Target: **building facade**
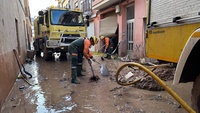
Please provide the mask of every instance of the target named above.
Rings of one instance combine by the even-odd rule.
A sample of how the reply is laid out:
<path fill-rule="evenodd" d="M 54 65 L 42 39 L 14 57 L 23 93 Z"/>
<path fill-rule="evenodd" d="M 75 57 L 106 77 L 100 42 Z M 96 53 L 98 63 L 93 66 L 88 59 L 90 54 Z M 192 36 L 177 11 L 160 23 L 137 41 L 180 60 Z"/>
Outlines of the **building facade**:
<path fill-rule="evenodd" d="M 97 10 L 97 15 L 94 20 L 95 26 L 95 33 L 98 37 L 102 35 L 107 36 L 111 38 L 113 38 L 113 42 L 115 43 L 115 48 L 119 42 L 121 42 L 119 46 L 118 51 L 119 56 L 123 56 L 130 55 L 128 56 L 134 59 L 138 59 L 141 58 L 145 56 L 145 41 L 146 11 L 147 1 L 145 0 L 93 0 L 92 5 L 92 10 Z M 102 46 L 101 42 L 99 46 Z"/>
<path fill-rule="evenodd" d="M 27 54 L 27 49 L 29 48 L 29 44 L 31 39 L 30 13 L 29 11 L 28 0 L 0 0 L 0 15 L 1 13 L 0 20 L 0 49 L 0 99 L 0 108 L 1 108 L 6 99 L 14 84 L 20 71 L 14 54 L 13 49 L 17 50 L 19 56 L 22 63 L 24 62 Z"/>

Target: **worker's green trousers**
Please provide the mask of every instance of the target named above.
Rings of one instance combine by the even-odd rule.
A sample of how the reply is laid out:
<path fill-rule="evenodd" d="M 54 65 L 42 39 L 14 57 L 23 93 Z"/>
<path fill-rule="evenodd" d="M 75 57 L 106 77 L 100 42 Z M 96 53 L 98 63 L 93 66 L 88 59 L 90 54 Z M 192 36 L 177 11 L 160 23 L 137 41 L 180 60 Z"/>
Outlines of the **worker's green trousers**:
<path fill-rule="evenodd" d="M 75 77 L 80 76 L 83 74 L 81 74 L 82 66 L 82 54 L 79 52 L 78 51 L 76 48 L 71 45 L 70 45 L 68 50 L 70 54 L 72 59 L 71 60 L 71 70 L 72 82 L 77 81 L 77 78 Z"/>
<path fill-rule="evenodd" d="M 111 59 L 111 55 L 113 50 L 113 47 L 109 46 L 106 51 L 107 53 L 106 59 L 107 58 Z"/>

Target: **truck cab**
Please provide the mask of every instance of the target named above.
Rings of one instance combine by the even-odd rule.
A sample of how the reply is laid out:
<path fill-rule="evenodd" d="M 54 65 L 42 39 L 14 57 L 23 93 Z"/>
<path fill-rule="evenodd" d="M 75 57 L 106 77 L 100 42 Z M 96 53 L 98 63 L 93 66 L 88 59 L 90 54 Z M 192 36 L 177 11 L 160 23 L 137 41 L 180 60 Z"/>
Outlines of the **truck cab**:
<path fill-rule="evenodd" d="M 58 52 L 60 53 L 60 58 L 66 58 L 66 54 L 68 51 L 68 47 L 72 41 L 82 37 L 82 38 L 86 37 L 86 25 L 84 21 L 83 13 L 78 10 L 73 10 L 62 8 L 58 8 L 50 7 L 45 10 L 39 11 L 39 16 L 35 19 L 34 26 L 36 33 L 35 31 L 35 35 L 34 46 L 36 51 L 36 55 L 39 56 L 41 55 L 41 52 L 43 52 L 43 56 L 45 60 L 50 60 L 54 57 L 53 53 Z"/>
<path fill-rule="evenodd" d="M 160 1 L 156 0 L 149 0 L 148 21 L 147 29 L 146 46 L 146 53 L 147 57 L 156 59 L 161 61 L 170 62 L 176 64 L 176 69 L 173 84 L 192 82 L 194 82 L 191 91 L 191 95 L 192 107 L 198 112 L 200 112 L 200 87 L 199 89 L 200 83 L 200 68 L 199 70 L 200 64 L 200 50 L 199 52 L 200 44 L 200 14 L 199 9 L 200 5 L 200 1 L 193 0 L 189 1 L 181 0 L 183 1 L 174 1 L 164 0 Z"/>

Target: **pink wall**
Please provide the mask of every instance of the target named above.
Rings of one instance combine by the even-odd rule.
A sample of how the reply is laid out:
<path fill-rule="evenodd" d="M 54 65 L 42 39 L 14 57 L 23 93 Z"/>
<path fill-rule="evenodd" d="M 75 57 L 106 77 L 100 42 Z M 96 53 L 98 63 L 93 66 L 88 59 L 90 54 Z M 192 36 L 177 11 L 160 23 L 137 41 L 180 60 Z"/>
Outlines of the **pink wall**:
<path fill-rule="evenodd" d="M 146 3 L 145 1 L 147 0 L 135 0 L 135 12 L 134 27 L 134 47 L 133 54 L 134 52 L 134 57 L 139 58 L 144 57 L 145 53 L 145 49 L 144 44 L 145 46 L 144 33 L 145 33 L 144 30 L 144 19 L 143 19 L 146 15 Z"/>
<path fill-rule="evenodd" d="M 131 57 L 136 58 L 140 58 L 144 57 L 145 53 L 145 49 L 144 44 L 145 46 L 144 33 L 144 24 L 143 19 L 146 15 L 146 0 L 128 0 L 124 2 L 123 2 L 121 6 L 121 14 L 122 15 L 118 16 L 119 30 L 119 41 L 122 40 L 123 42 L 120 47 L 119 55 L 121 56 L 125 56 L 127 54 L 126 51 L 127 42 L 126 37 L 126 24 L 123 23 L 126 23 L 126 7 L 131 4 L 134 4 L 135 9 L 134 22 L 134 39 L 133 56 Z"/>
<path fill-rule="evenodd" d="M 99 36 L 100 26 L 100 15 L 97 15 L 96 19 L 95 17 L 94 20 L 94 32 L 95 36 L 99 39 L 99 42 L 100 42 Z M 99 48 L 97 50 L 101 47 L 100 43 L 98 43 L 98 45 L 96 45 L 96 48 Z"/>
<path fill-rule="evenodd" d="M 119 37 L 118 37 L 120 42 L 121 41 L 122 41 L 120 45 L 119 46 L 119 54 L 118 52 L 119 56 L 125 56 L 126 54 L 126 49 L 127 51 L 126 46 L 127 46 L 126 33 L 126 24 L 123 23 L 126 23 L 126 7 L 123 5 L 122 4 L 121 11 L 121 12 L 118 16 L 119 31 Z"/>

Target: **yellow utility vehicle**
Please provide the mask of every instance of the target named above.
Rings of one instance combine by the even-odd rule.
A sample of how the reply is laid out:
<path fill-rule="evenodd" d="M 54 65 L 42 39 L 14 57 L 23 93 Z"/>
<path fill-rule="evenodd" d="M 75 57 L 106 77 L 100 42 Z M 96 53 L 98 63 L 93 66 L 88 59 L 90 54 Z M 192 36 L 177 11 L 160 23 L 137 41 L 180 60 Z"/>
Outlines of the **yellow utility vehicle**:
<path fill-rule="evenodd" d="M 190 82 L 194 82 L 192 91 L 191 89 L 193 108 L 198 112 L 200 112 L 200 75 L 199 77 L 200 71 L 200 32 L 200 9 L 199 11 L 200 4 L 200 0 L 189 0 L 191 1 L 185 0 L 149 0 L 149 9 L 148 18 L 147 25 L 148 23 L 146 38 L 146 55 L 150 58 L 158 59 L 160 61 L 164 61 L 171 62 L 177 64 L 176 70 L 173 83 L 175 84 L 182 83 Z"/>
<path fill-rule="evenodd" d="M 60 54 L 60 58 L 66 58 L 66 54 L 68 51 L 68 47 L 72 41 L 73 41 L 81 37 L 86 37 L 86 24 L 89 25 L 89 24 L 88 20 L 89 16 L 86 16 L 86 23 L 84 20 L 83 13 L 78 10 L 74 10 L 63 8 L 56 8 L 51 6 L 46 9 L 47 10 L 42 10 L 38 12 L 39 16 L 34 20 L 34 31 L 35 35 L 34 42 L 34 47 L 36 54 L 36 56 L 40 56 L 42 51 L 43 52 L 43 56 L 45 60 L 51 60 L 54 58 L 54 54 L 55 52 L 59 52 Z"/>

